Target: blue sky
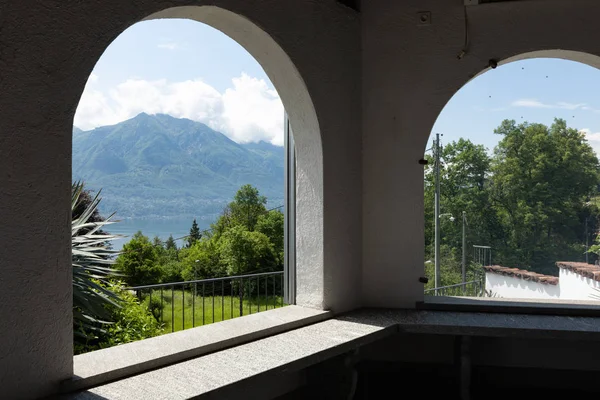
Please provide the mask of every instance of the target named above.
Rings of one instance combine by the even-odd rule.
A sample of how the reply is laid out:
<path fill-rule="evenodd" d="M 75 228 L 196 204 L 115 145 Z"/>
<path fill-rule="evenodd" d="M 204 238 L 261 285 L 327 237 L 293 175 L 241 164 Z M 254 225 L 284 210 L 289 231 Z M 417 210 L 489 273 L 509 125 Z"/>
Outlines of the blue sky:
<path fill-rule="evenodd" d="M 551 124 L 554 118 L 564 118 L 567 122 L 568 126 L 586 131 L 590 143 L 598 152 L 600 148 L 600 85 L 600 71 L 587 65 L 571 61 L 555 59 L 533 59 L 510 63 L 489 71 L 475 78 L 458 91 L 447 104 L 438 118 L 431 133 L 443 133 L 442 143 L 447 143 L 462 137 L 468 138 L 477 143 L 483 144 L 491 150 L 500 137 L 492 133 L 503 119 L 513 119 L 517 121 Z"/>
<path fill-rule="evenodd" d="M 232 77 L 238 77 L 243 72 L 253 77 L 268 80 L 267 76 L 256 60 L 236 42 L 210 26 L 189 20 L 166 19 L 141 22 L 131 27 L 120 35 L 107 49 L 96 65 L 95 72 L 102 77 L 104 85 L 115 85 L 132 77 L 141 77 L 149 81 L 163 79 L 176 82 L 189 79 L 202 78 L 220 92 L 230 87 Z"/>
<path fill-rule="evenodd" d="M 84 129 L 116 123 L 134 116 L 143 111 L 150 113 L 163 112 L 204 122 L 239 142 L 264 140 L 281 145 L 283 141 L 283 108 L 274 87 L 256 60 L 233 40 L 209 26 L 190 20 L 155 20 L 138 23 L 124 32 L 106 49 L 89 79 L 76 114 L 75 125 Z M 600 91 L 600 72 L 594 68 L 574 62 L 554 59 L 535 59 L 511 63 L 485 73 L 467 84 L 449 101 L 436 122 L 432 132 L 444 133 L 443 143 L 466 137 L 491 149 L 500 138 L 492 132 L 504 118 L 550 124 L 554 117 L 566 118 L 568 125 L 587 132 L 590 143 L 600 151 L 600 102 L 597 95 Z"/>

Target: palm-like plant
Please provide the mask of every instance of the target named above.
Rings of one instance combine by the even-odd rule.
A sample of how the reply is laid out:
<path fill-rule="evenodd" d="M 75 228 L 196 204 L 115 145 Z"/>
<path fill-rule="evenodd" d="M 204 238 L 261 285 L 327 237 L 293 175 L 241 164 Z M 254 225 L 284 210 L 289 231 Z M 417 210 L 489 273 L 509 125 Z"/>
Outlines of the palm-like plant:
<path fill-rule="evenodd" d="M 114 256 L 119 253 L 110 249 L 108 245 L 111 241 L 122 236 L 113 235 L 102 232 L 101 228 L 114 222 L 110 220 L 114 214 L 102 221 L 90 222 L 90 218 L 97 209 L 101 200 L 99 191 L 80 215 L 72 217 L 72 257 L 73 279 L 74 333 L 79 336 L 87 338 L 94 333 L 103 333 L 102 325 L 110 322 L 110 314 L 105 305 L 111 305 L 119 307 L 119 297 L 109 289 L 110 285 L 109 278 L 119 274 L 110 266 L 114 263 Z M 72 211 L 80 208 L 82 194 L 84 186 L 82 182 L 77 182 L 72 184 Z"/>

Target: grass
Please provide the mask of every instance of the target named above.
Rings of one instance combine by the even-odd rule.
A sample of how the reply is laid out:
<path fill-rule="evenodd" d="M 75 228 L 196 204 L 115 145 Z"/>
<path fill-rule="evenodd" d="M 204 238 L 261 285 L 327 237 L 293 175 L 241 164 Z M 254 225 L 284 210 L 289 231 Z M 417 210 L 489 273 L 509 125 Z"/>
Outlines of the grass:
<path fill-rule="evenodd" d="M 151 292 L 153 309 L 153 313 L 158 320 L 164 324 L 165 333 L 178 331 L 238 317 L 240 316 L 240 311 L 245 315 L 252 314 L 284 306 L 282 297 L 269 294 L 269 296 L 253 294 L 251 297 L 245 296 L 242 302 L 243 308 L 240 310 L 240 296 L 222 295 L 219 287 L 215 292 L 215 296 L 209 294 L 193 296 L 193 290 L 176 289 L 172 292 L 169 288 L 162 291 L 162 308 L 161 304 L 161 293 L 159 289 Z M 151 296 L 146 292 L 141 303 L 148 306 Z M 198 291 L 202 291 L 199 286 Z"/>

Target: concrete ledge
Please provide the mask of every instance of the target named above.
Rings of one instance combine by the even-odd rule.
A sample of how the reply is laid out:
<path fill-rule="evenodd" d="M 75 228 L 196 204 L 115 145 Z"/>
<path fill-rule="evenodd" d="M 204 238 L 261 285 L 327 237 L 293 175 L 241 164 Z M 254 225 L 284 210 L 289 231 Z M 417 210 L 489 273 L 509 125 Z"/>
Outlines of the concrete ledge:
<path fill-rule="evenodd" d="M 246 316 L 160 336 L 75 356 L 74 361 L 74 378 L 63 383 L 63 392 L 68 392 L 85 389 L 111 381 L 165 366 L 234 346 L 280 333 L 313 323 L 325 320 L 331 316 L 330 312 L 294 306 L 289 306 Z"/>
<path fill-rule="evenodd" d="M 422 333 L 444 335 L 454 335 L 500 337 L 600 341 L 600 318 L 594 317 L 519 314 L 513 313 L 460 312 L 452 311 L 398 310 L 371 310 L 365 309 L 350 314 L 344 318 L 365 322 L 374 321 L 378 323 L 393 324 L 397 326 L 399 332 Z"/>
<path fill-rule="evenodd" d="M 461 297 L 459 296 L 425 296 L 424 301 L 417 303 L 417 309 L 425 310 L 478 312 L 493 313 L 568 316 L 600 317 L 600 305 L 599 301 L 579 300 L 551 299 L 534 299 L 494 298 Z"/>

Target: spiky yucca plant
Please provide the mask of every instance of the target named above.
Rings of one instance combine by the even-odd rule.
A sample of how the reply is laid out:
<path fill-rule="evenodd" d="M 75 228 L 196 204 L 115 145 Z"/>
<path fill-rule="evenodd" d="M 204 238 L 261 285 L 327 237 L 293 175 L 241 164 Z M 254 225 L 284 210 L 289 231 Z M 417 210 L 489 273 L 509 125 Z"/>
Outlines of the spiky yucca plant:
<path fill-rule="evenodd" d="M 122 236 L 103 233 L 101 228 L 114 222 L 110 220 L 114 214 L 102 221 L 96 222 L 90 222 L 90 218 L 97 209 L 101 200 L 99 191 L 80 215 L 72 218 L 72 257 L 73 279 L 74 333 L 78 336 L 88 339 L 98 333 L 104 333 L 103 325 L 110 323 L 110 314 L 105 305 L 111 305 L 119 307 L 119 298 L 110 288 L 109 278 L 119 275 L 111 266 L 115 262 L 113 257 L 119 253 L 110 249 L 108 245 L 111 241 Z M 72 214 L 80 206 L 84 183 L 75 181 L 72 186 Z"/>

